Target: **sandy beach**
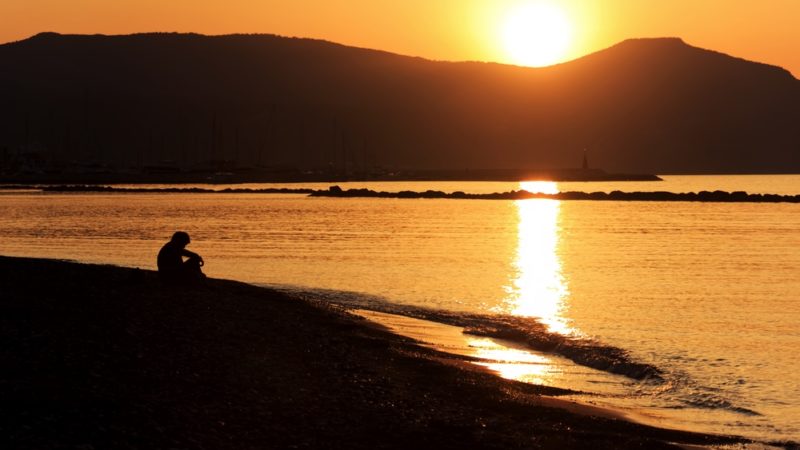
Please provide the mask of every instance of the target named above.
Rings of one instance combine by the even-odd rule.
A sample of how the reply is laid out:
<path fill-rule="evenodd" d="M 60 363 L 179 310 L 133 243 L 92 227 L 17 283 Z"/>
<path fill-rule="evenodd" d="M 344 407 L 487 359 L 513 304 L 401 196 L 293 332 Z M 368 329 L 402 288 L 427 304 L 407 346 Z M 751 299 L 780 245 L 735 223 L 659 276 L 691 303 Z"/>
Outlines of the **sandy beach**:
<path fill-rule="evenodd" d="M 459 359 L 415 344 L 348 312 L 322 303 L 232 281 L 210 279 L 204 286 L 182 289 L 162 285 L 153 271 L 45 260 L 0 257 L 0 360 L 4 369 L 0 379 L 0 448 L 19 449 L 114 449 L 375 448 L 438 448 L 651 449 L 741 443 L 738 439 L 654 428 L 632 423 L 588 407 L 560 407 L 559 390 L 504 380 Z"/>

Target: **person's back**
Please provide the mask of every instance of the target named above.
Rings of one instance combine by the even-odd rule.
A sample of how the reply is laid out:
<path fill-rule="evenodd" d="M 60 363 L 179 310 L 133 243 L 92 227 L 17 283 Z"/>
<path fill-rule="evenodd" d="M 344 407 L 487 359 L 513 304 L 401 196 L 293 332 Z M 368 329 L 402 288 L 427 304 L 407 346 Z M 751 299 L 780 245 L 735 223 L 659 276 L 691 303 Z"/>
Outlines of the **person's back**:
<path fill-rule="evenodd" d="M 183 264 L 182 254 L 181 252 L 182 248 L 177 245 L 172 241 L 165 244 L 158 253 L 157 260 L 157 264 L 159 272 L 165 272 L 179 270 Z"/>
<path fill-rule="evenodd" d="M 179 230 L 173 234 L 172 239 L 163 246 L 159 252 L 157 258 L 157 264 L 159 275 L 163 280 L 172 283 L 188 283 L 204 279 L 205 277 L 201 270 L 204 263 L 201 256 L 184 248 L 191 242 L 188 234 Z M 183 257 L 189 258 L 184 262 Z"/>

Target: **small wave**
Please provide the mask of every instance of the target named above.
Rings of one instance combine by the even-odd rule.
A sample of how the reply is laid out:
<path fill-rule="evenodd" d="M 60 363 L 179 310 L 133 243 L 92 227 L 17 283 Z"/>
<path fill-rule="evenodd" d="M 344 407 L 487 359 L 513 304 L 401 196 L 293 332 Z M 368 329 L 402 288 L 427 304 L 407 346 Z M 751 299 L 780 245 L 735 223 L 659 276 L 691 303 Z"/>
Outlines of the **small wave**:
<path fill-rule="evenodd" d="M 754 410 L 733 405 L 732 403 L 724 399 L 714 396 L 716 397 L 698 398 L 688 401 L 689 406 L 706 409 L 722 409 L 741 414 L 752 416 L 762 416 L 762 414 Z"/>
<path fill-rule="evenodd" d="M 668 409 L 696 409 L 721 410 L 754 417 L 763 415 L 757 411 L 739 405 L 725 397 L 725 390 L 715 387 L 704 386 L 698 383 L 689 375 L 673 370 L 666 377 L 668 381 L 662 384 L 655 390 L 644 387 L 638 389 L 638 394 L 650 395 L 664 402 L 660 407 Z"/>
<path fill-rule="evenodd" d="M 585 391 L 584 395 L 600 395 L 606 397 L 618 397 L 621 404 L 628 405 L 633 401 L 645 408 L 651 407 L 661 410 L 687 411 L 690 416 L 697 417 L 698 413 L 706 417 L 704 410 L 708 410 L 708 417 L 730 417 L 725 415 L 717 416 L 715 412 L 736 414 L 752 418 L 765 416 L 758 411 L 742 406 L 742 402 L 727 397 L 725 389 L 704 386 L 692 377 L 671 367 L 664 370 L 654 365 L 638 361 L 625 350 L 580 336 L 566 336 L 549 331 L 547 326 L 533 318 L 512 316 L 503 314 L 481 314 L 442 310 L 394 303 L 380 296 L 352 292 L 291 286 L 271 286 L 270 287 L 310 301 L 330 303 L 346 309 L 362 309 L 426 320 L 463 328 L 464 333 L 518 344 L 522 348 L 559 355 L 568 359 L 579 365 L 626 377 L 628 381 L 622 382 L 625 391 L 597 393 Z M 795 448 L 792 441 L 784 448 Z"/>
<path fill-rule="evenodd" d="M 678 395 L 677 400 L 681 403 L 662 406 L 663 408 L 680 410 L 681 409 L 693 408 L 713 410 L 724 410 L 744 415 L 757 417 L 763 415 L 756 411 L 748 408 L 737 406 L 725 399 L 715 395 L 697 394 L 692 394 L 688 395 Z"/>
<path fill-rule="evenodd" d="M 658 401 L 661 408 L 676 409 L 693 408 L 715 410 L 724 410 L 749 416 L 763 416 L 759 412 L 736 404 L 725 398 L 718 388 L 701 386 L 688 375 L 672 371 L 668 373 L 653 365 L 637 361 L 623 349 L 578 336 L 567 336 L 549 331 L 547 326 L 533 318 L 496 314 L 480 314 L 440 310 L 394 303 L 383 297 L 361 293 L 280 285 L 270 287 L 304 299 L 329 303 L 348 309 L 365 309 L 384 313 L 401 315 L 461 327 L 466 334 L 498 339 L 540 352 L 556 354 L 583 366 L 627 377 L 633 381 L 634 396 L 646 396 Z"/>
<path fill-rule="evenodd" d="M 279 289 L 296 296 L 314 300 L 322 300 L 348 308 L 367 309 L 384 313 L 397 314 L 462 327 L 465 333 L 477 336 L 500 339 L 518 344 L 536 351 L 556 354 L 571 360 L 577 364 L 641 381 L 663 382 L 663 372 L 653 365 L 635 361 L 625 350 L 583 338 L 567 336 L 548 331 L 546 326 L 534 318 L 513 316 L 499 314 L 493 315 L 446 311 L 393 303 L 381 297 L 348 292 L 280 286 Z"/>

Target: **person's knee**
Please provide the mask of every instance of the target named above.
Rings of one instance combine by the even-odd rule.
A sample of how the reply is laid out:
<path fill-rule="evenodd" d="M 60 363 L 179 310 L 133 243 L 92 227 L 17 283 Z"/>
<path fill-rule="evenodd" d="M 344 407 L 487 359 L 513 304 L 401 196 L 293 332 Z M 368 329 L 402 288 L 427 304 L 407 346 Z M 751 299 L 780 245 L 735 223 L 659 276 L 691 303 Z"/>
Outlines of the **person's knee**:
<path fill-rule="evenodd" d="M 199 269 L 202 265 L 202 259 L 198 256 L 192 256 L 187 259 L 184 264 L 185 267 L 197 268 Z"/>
<path fill-rule="evenodd" d="M 184 268 L 183 272 L 184 278 L 188 281 L 194 281 L 198 280 L 205 279 L 205 273 L 204 275 L 201 268 L 203 264 L 201 257 L 190 257 L 184 264 L 183 268 Z"/>

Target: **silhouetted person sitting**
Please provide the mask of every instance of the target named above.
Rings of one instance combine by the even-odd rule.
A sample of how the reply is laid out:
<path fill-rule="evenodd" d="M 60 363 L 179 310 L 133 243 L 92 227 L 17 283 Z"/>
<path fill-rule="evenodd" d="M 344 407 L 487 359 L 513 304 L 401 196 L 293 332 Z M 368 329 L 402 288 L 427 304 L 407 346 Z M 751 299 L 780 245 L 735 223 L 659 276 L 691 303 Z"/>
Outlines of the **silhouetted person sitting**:
<path fill-rule="evenodd" d="M 184 248 L 190 243 L 189 235 L 185 232 L 179 231 L 174 233 L 170 241 L 164 245 L 158 253 L 157 262 L 159 275 L 162 280 L 169 283 L 178 284 L 189 284 L 198 282 L 203 280 L 206 276 L 202 273 L 201 268 L 204 264 L 203 257 Z M 183 257 L 189 258 L 185 262 Z"/>

